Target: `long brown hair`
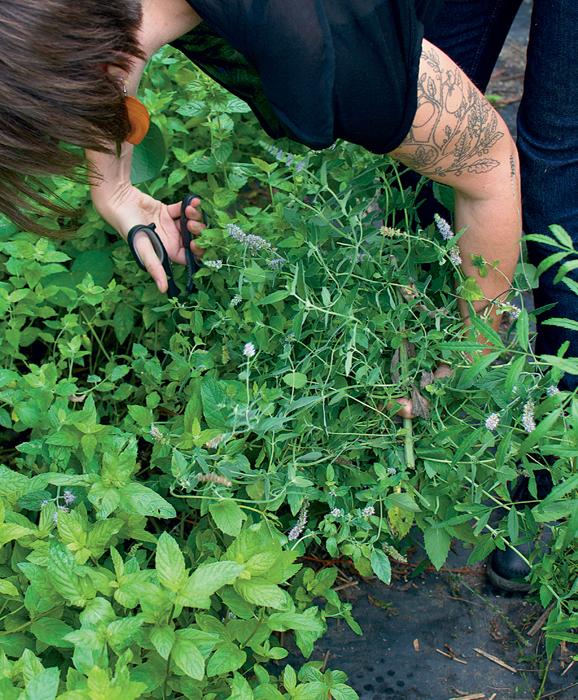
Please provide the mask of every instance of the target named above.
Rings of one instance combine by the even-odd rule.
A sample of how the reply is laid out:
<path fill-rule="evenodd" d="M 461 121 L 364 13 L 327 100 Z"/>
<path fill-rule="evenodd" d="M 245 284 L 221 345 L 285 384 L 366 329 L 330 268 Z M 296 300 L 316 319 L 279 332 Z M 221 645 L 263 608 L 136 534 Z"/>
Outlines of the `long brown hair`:
<path fill-rule="evenodd" d="M 54 236 L 55 232 L 38 224 L 35 217 L 48 212 L 62 216 L 75 216 L 80 213 L 55 200 L 42 185 L 42 176 L 78 176 L 84 163 L 83 155 L 64 144 L 104 152 L 116 152 L 130 128 L 128 122 L 121 84 L 107 75 L 106 66 L 112 65 L 128 71 L 133 57 L 143 57 L 136 37 L 141 17 L 140 2 L 136 0 L 0 0 L 0 211 L 22 228 L 43 235 Z"/>

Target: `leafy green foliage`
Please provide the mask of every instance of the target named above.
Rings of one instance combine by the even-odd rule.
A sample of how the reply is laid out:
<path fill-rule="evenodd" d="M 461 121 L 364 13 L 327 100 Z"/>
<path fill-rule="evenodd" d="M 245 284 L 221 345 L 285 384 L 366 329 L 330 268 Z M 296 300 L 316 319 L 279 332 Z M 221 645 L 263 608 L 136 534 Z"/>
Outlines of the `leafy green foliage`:
<path fill-rule="evenodd" d="M 264 140 L 248 109 L 167 49 L 155 56 L 141 94 L 166 145 L 166 157 L 137 162 L 144 189 L 161 200 L 177 201 L 190 190 L 199 194 L 211 225 L 202 236 L 207 259 L 222 262 L 197 272 L 198 293 L 170 303 L 134 264 L 128 250 L 89 206 L 77 239 L 56 245 L 4 226 L 0 229 L 0 423 L 5 430 L 0 480 L 0 693 L 2 697 L 83 699 L 172 698 L 356 698 L 343 674 L 310 662 L 272 677 L 265 665 L 288 655 L 277 635 L 289 631 L 306 658 L 325 631 L 328 617 L 341 617 L 359 634 L 361 630 L 333 588 L 337 569 L 312 570 L 299 561 L 311 541 L 324 545 L 331 556 L 350 559 L 361 574 L 391 579 L 390 557 L 399 558 L 421 529 L 428 558 L 440 568 L 455 537 L 473 547 L 472 562 L 507 544 L 528 541 L 546 521 L 559 520 L 550 553 L 533 549 L 531 576 L 543 602 L 558 601 L 547 627 L 550 648 L 570 636 L 578 586 L 575 548 L 578 514 L 572 463 L 578 452 L 578 401 L 573 395 L 553 392 L 562 371 L 578 373 L 577 361 L 563 356 L 539 360 L 531 355 L 531 315 L 524 310 L 502 338 L 474 315 L 472 333 L 464 339 L 456 305 L 456 282 L 466 300 L 481 296 L 476 278 L 463 279 L 447 257 L 458 236 L 445 242 L 431 224 L 420 230 L 413 209 L 419 193 L 400 189 L 395 164 L 344 142 L 321 154 Z M 508 488 L 525 469 L 535 493 L 534 472 L 555 455 L 552 471 L 557 487 L 542 504 L 517 511 L 509 502 Z M 395 422 L 395 399 L 421 393 L 431 404 L 413 424 Z M 56 181 L 59 197 L 75 205 L 86 203 L 85 187 Z M 454 365 L 453 377 L 432 384 L 431 373 L 440 357 Z M 559 228 L 552 232 L 564 257 L 573 254 L 570 241 Z M 492 338 L 493 352 L 482 357 L 476 335 Z M 500 507 L 507 515 L 490 526 L 489 516 Z M 449 192 L 437 187 L 438 196 L 451 205 Z M 480 275 L 494 263 L 479 259 Z"/>

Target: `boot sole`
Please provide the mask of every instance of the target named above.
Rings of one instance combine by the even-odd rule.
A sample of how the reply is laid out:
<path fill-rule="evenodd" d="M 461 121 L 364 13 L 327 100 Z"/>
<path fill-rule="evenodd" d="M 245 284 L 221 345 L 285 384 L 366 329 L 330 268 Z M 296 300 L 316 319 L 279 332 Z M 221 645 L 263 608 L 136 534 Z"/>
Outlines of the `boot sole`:
<path fill-rule="evenodd" d="M 507 579 L 497 574 L 491 567 L 489 562 L 486 568 L 486 574 L 489 580 L 497 587 L 503 590 L 511 592 L 526 593 L 530 592 L 534 586 L 528 583 L 522 583 Z"/>

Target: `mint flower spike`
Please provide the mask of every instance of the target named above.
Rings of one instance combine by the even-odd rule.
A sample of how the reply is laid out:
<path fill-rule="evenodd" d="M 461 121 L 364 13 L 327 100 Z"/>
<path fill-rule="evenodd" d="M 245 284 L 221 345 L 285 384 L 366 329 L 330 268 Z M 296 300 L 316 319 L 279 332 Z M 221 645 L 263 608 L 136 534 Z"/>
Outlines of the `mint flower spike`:
<path fill-rule="evenodd" d="M 503 313 L 509 314 L 514 320 L 520 316 L 522 309 L 519 307 L 509 302 L 501 302 L 497 304 L 498 312 Z"/>
<path fill-rule="evenodd" d="M 306 500 L 303 504 L 301 508 L 297 522 L 288 534 L 288 540 L 293 541 L 297 539 L 303 531 L 307 523 L 308 517 L 308 501 Z"/>
<path fill-rule="evenodd" d="M 453 238 L 454 234 L 448 222 L 439 215 L 440 214 L 434 213 L 434 219 L 435 223 L 444 240 L 449 240 Z"/>
<path fill-rule="evenodd" d="M 536 424 L 534 418 L 534 401 L 528 401 L 524 406 L 522 418 L 521 420 L 523 428 L 529 433 L 533 432 L 536 428 Z"/>
<path fill-rule="evenodd" d="M 485 426 L 488 431 L 493 432 L 499 424 L 500 418 L 499 414 L 495 413 L 491 413 L 488 417 L 485 422 Z"/>
<path fill-rule="evenodd" d="M 256 353 L 256 349 L 253 343 L 249 342 L 245 344 L 243 351 L 243 355 L 246 357 L 250 358 L 254 357 Z"/>
<path fill-rule="evenodd" d="M 234 224 L 227 224 L 226 227 L 227 232 L 236 240 L 247 246 L 252 254 L 259 250 L 271 250 L 271 244 L 267 241 L 259 236 L 252 234 L 245 234 L 240 227 Z"/>
<path fill-rule="evenodd" d="M 458 246 L 456 245 L 449 250 L 448 255 L 451 261 L 454 265 L 458 266 L 462 264 L 462 260 Z"/>

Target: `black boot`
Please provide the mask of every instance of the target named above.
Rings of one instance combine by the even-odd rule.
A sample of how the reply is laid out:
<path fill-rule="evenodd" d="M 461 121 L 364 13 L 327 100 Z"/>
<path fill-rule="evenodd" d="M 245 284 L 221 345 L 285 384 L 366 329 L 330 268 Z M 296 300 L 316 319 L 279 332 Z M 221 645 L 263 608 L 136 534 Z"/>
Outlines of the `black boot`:
<path fill-rule="evenodd" d="M 486 572 L 489 579 L 495 586 L 507 591 L 526 593 L 532 589 L 532 585 L 523 580 L 532 572 L 530 566 L 509 546 L 504 550 L 495 549 L 488 562 Z M 543 469 L 534 472 L 537 486 L 537 500 L 530 493 L 528 487 L 530 477 L 522 477 L 512 494 L 512 501 L 517 504 L 516 509 L 523 510 L 527 504 L 530 508 L 547 496 L 552 489 L 552 478 L 549 470 Z M 535 541 L 516 545 L 517 550 L 526 557 L 539 545 L 547 544 L 552 536 L 551 528 L 547 525 L 542 525 Z"/>

